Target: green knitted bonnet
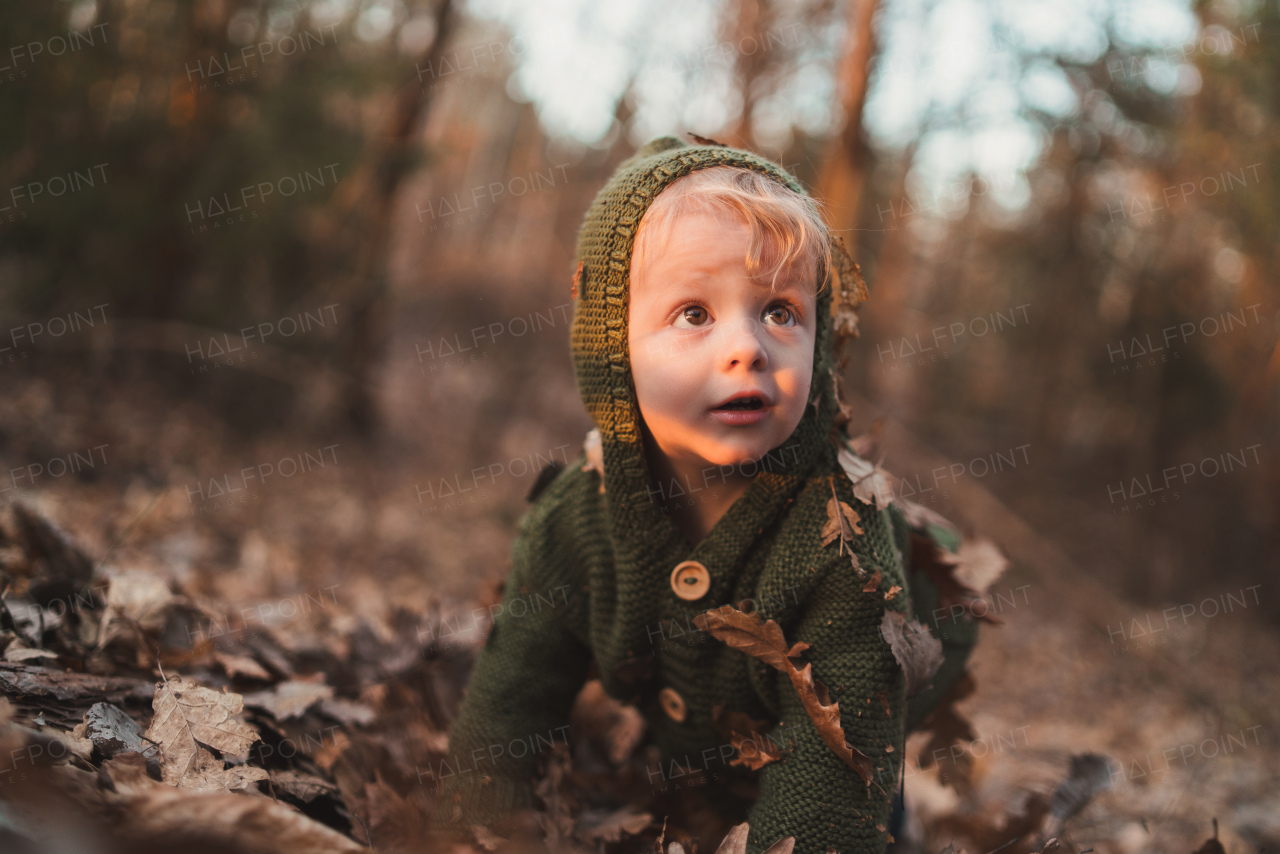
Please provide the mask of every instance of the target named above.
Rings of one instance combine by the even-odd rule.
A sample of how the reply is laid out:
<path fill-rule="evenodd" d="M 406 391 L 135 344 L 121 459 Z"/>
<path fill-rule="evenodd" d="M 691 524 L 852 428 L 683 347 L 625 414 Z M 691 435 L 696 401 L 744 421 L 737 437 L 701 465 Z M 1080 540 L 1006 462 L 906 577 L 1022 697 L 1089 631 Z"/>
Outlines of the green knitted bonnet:
<path fill-rule="evenodd" d="M 571 340 L 580 394 L 600 433 L 605 473 L 605 494 L 616 524 L 617 513 L 653 515 L 654 506 L 640 431 L 641 420 L 630 369 L 628 346 L 628 284 L 634 238 L 643 213 L 667 185 L 695 170 L 724 165 L 747 168 L 770 177 L 803 196 L 803 187 L 780 166 L 748 151 L 717 145 L 690 145 L 671 135 L 654 139 L 620 165 L 589 207 L 579 232 L 576 259 L 579 265 Z M 760 478 L 806 476 L 821 460 L 834 465 L 835 449 L 829 441 L 838 409 L 834 389 L 833 331 L 831 321 L 831 287 L 825 287 L 817 296 L 815 355 L 808 407 L 798 427 L 781 447 L 789 449 L 782 464 L 771 464 Z M 677 529 L 669 523 L 658 527 L 669 535 Z M 842 257 L 843 250 L 833 251 L 833 260 Z"/>

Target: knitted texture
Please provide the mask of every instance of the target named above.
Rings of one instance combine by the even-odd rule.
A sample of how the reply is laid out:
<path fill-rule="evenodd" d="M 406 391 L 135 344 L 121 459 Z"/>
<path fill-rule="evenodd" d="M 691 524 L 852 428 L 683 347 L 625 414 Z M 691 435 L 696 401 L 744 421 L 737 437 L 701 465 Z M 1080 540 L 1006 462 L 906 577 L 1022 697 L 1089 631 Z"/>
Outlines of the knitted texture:
<path fill-rule="evenodd" d="M 750 821 L 748 854 L 757 854 L 782 836 L 796 837 L 796 854 L 879 854 L 883 849 L 907 731 L 962 674 L 977 631 L 970 619 L 945 624 L 944 663 L 929 691 L 907 700 L 903 673 L 879 629 L 886 607 L 934 624 L 920 607 L 937 608 L 937 592 L 923 576 L 908 572 L 909 531 L 900 512 L 860 503 L 837 460 L 830 287 L 819 293 L 810 404 L 792 436 L 758 463 L 759 473 L 702 541 L 691 548 L 655 496 L 671 494 L 653 483 L 641 441 L 640 420 L 627 349 L 628 278 L 634 237 L 643 213 L 666 185 L 696 169 L 727 165 L 753 169 L 802 194 L 802 187 L 779 166 L 746 151 L 661 137 L 619 166 L 586 213 L 576 248 L 581 267 L 571 336 L 580 394 L 600 433 L 604 472 L 588 468 L 585 453 L 559 473 L 519 523 L 503 604 L 477 659 L 465 699 L 450 734 L 450 760 L 432 771 L 440 783 L 434 827 L 463 830 L 478 823 L 500 832 L 511 810 L 538 803 L 531 784 L 549 744 L 565 740 L 570 707 L 593 662 L 607 693 L 640 709 L 663 761 L 645 770 L 654 795 L 677 796 L 688 788 L 689 771 L 707 772 L 699 791 L 730 817 Z M 824 743 L 786 675 L 696 629 L 696 615 L 747 599 L 764 618 L 778 621 L 788 643 L 807 642 L 805 658 L 839 704 L 845 739 L 873 760 L 876 778 L 869 786 Z M 712 721 L 715 710 L 744 713 L 770 727 L 768 738 L 790 751 L 756 773 L 727 765 L 735 751 Z M 870 593 L 836 542 L 824 547 L 820 535 L 832 489 L 862 517 L 852 548 L 863 569 L 880 568 L 881 587 Z M 704 565 L 711 579 L 706 594 L 692 602 L 676 596 L 669 579 L 674 566 L 688 559 Z M 674 715 L 659 702 L 662 691 L 674 690 L 683 708 Z"/>

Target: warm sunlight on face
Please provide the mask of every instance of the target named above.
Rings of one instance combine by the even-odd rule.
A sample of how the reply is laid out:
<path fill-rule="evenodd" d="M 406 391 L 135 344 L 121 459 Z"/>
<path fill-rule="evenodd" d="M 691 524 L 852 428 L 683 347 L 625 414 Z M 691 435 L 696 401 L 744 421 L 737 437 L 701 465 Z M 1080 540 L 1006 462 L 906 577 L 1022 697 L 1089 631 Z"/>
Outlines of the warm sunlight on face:
<path fill-rule="evenodd" d="M 809 395 L 815 336 L 813 281 L 783 271 L 772 294 L 767 280 L 758 282 L 748 275 L 745 262 L 751 232 L 746 222 L 718 219 L 700 213 L 683 216 L 671 226 L 665 245 L 651 247 L 652 264 L 632 273 L 629 315 L 629 344 L 632 373 L 642 417 L 660 451 L 676 466 L 734 465 L 757 460 L 782 444 L 800 423 Z"/>

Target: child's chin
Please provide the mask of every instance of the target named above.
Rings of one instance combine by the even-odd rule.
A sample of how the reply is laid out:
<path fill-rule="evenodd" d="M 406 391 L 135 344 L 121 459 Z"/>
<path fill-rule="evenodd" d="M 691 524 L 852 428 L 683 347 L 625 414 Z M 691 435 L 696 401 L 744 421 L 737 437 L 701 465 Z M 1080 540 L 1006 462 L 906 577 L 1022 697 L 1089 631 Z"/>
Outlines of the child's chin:
<path fill-rule="evenodd" d="M 703 458 L 711 465 L 727 468 L 742 466 L 748 469 L 747 474 L 752 474 L 756 464 L 764 456 L 768 449 L 764 448 L 720 448 L 706 451 Z"/>

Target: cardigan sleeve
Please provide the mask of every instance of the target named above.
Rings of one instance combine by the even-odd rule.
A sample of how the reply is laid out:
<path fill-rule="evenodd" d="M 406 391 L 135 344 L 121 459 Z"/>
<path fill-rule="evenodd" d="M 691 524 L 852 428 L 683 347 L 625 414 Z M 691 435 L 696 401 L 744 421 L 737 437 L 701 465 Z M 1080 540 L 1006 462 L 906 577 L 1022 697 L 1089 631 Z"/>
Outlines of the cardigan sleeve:
<path fill-rule="evenodd" d="M 879 629 L 886 606 L 881 592 L 865 594 L 846 557 L 827 571 L 786 639 L 789 645 L 801 640 L 811 645 L 803 655 L 812 666 L 812 675 L 829 689 L 830 701 L 837 702 L 845 740 L 872 760 L 875 769 L 870 786 L 824 742 L 787 675 L 777 671 L 780 720 L 767 736 L 785 751 L 789 743 L 795 746 L 784 758 L 762 767 L 758 799 L 749 814 L 748 854 L 758 854 L 782 837 L 795 836 L 795 854 L 823 854 L 830 846 L 841 854 L 882 854 L 887 844 L 887 829 L 903 755 L 905 679 Z"/>
<path fill-rule="evenodd" d="M 570 708 L 585 681 L 592 653 L 584 641 L 566 629 L 566 614 L 577 593 L 565 569 L 571 559 L 554 544 L 549 516 L 556 512 L 555 502 L 539 501 L 522 522 L 512 549 L 512 565 L 501 606 L 480 649 L 460 711 L 450 731 L 448 756 L 430 769 L 437 782 L 436 808 L 430 820 L 431 829 L 456 836 L 467 833 L 470 825 L 483 825 L 500 833 L 515 810 L 536 805 L 533 784 L 539 758 L 553 744 L 567 741 Z"/>
<path fill-rule="evenodd" d="M 930 538 L 940 547 L 955 554 L 959 547 L 961 538 L 953 531 L 934 523 L 912 528 L 898 507 L 891 503 L 888 508 L 893 522 L 895 542 L 901 552 L 910 583 L 913 616 L 928 628 L 942 644 L 943 662 L 930 681 L 930 687 L 907 700 L 906 729 L 908 734 L 916 730 L 927 715 L 963 676 L 970 656 L 978 640 L 978 623 L 966 613 L 954 619 L 940 607 L 940 591 L 925 571 L 915 571 L 911 551 L 911 536 L 913 532 Z"/>

